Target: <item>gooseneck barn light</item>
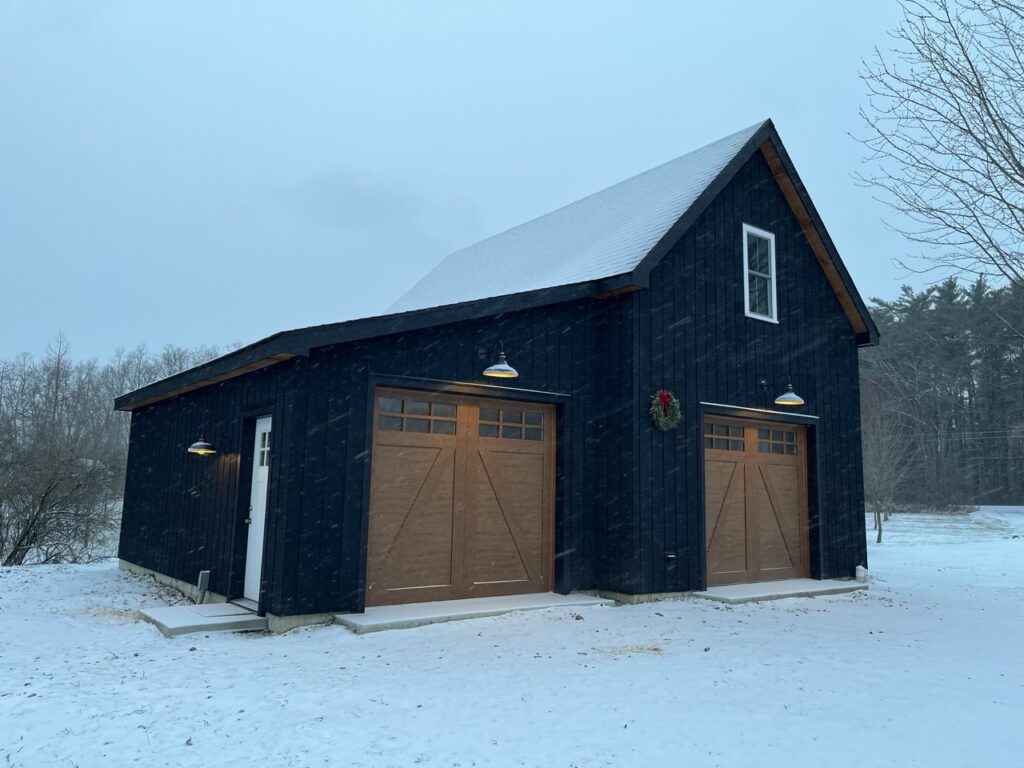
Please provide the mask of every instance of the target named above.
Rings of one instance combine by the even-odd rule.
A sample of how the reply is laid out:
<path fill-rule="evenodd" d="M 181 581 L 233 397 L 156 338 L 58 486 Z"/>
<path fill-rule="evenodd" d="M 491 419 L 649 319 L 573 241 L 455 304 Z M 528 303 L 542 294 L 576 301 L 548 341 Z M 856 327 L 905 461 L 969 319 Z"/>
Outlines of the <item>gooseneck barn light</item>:
<path fill-rule="evenodd" d="M 787 406 L 792 407 L 804 405 L 805 400 L 795 393 L 793 385 L 789 382 L 784 393 L 775 398 L 774 404 L 778 406 Z"/>
<path fill-rule="evenodd" d="M 216 454 L 216 449 L 213 444 L 208 441 L 205 436 L 205 428 L 204 428 L 199 439 L 188 447 L 187 452 L 191 454 L 203 456 Z"/>
<path fill-rule="evenodd" d="M 801 406 L 805 404 L 805 400 L 796 393 L 792 384 L 791 379 L 787 379 L 787 383 L 785 391 L 774 399 L 774 404 L 778 406 L 791 407 Z M 769 385 L 767 378 L 762 378 L 759 383 L 763 391 L 767 394 Z"/>
<path fill-rule="evenodd" d="M 497 362 L 487 368 L 483 372 L 484 376 L 495 378 L 516 378 L 520 375 L 513 367 L 508 364 L 503 348 L 502 342 L 498 357 Z"/>

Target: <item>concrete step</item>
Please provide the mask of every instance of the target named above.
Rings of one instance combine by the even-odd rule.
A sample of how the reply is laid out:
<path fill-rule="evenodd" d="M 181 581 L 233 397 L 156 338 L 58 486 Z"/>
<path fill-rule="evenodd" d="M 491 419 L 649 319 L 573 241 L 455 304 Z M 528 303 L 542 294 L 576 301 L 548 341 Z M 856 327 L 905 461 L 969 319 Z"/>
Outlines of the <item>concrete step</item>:
<path fill-rule="evenodd" d="M 367 608 L 363 614 L 337 614 L 334 621 L 358 634 L 394 629 L 402 629 L 449 621 L 494 616 L 513 611 L 605 605 L 615 605 L 615 601 L 581 594 L 562 595 L 553 593 L 532 594 L 453 600 Z"/>
<path fill-rule="evenodd" d="M 851 580 L 842 580 L 838 579 L 824 580 L 805 578 L 711 587 L 703 592 L 694 592 L 693 597 L 731 604 L 738 604 L 795 597 L 809 597 L 840 594 L 866 589 L 868 584 Z"/>
<path fill-rule="evenodd" d="M 143 609 L 138 612 L 144 620 L 155 625 L 165 636 L 170 637 L 188 633 L 226 631 L 265 631 L 267 627 L 267 619 L 244 607 L 230 603 L 215 603 L 217 604 L 171 606 Z"/>

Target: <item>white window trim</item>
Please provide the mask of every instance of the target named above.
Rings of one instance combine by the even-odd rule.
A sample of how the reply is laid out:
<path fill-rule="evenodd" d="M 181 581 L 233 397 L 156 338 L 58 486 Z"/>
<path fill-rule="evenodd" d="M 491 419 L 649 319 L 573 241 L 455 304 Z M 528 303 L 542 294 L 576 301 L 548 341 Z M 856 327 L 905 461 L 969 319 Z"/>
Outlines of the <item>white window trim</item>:
<path fill-rule="evenodd" d="M 778 324 L 777 279 L 775 237 L 773 233 L 758 228 L 748 224 L 744 223 L 742 227 L 743 253 L 743 280 L 745 316 L 750 318 L 772 323 Z M 769 240 L 770 244 L 771 294 L 771 315 L 765 315 L 751 311 L 750 306 L 749 281 L 748 234 L 752 234 Z"/>

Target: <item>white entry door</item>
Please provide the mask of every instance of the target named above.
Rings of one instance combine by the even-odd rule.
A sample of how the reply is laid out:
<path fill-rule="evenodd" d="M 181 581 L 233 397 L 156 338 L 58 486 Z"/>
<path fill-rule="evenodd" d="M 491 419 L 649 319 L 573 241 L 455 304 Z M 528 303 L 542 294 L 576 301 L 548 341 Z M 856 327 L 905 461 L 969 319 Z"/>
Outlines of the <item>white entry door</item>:
<path fill-rule="evenodd" d="M 243 596 L 258 603 L 260 595 L 268 484 L 271 455 L 271 433 L 272 421 L 271 417 L 263 417 L 256 421 L 250 503 L 248 519 L 248 532 Z"/>

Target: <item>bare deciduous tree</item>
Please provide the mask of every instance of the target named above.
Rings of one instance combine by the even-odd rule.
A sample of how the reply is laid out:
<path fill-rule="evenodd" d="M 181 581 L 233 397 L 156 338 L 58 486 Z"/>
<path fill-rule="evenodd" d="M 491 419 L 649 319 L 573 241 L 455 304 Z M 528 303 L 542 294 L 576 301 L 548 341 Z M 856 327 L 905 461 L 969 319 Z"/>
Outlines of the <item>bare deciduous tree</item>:
<path fill-rule="evenodd" d="M 887 407 L 884 391 L 872 382 L 867 380 L 862 387 L 862 442 L 865 499 L 873 513 L 877 544 L 882 541 L 883 523 L 894 509 L 904 485 L 912 473 L 916 454 L 911 449 L 909 435 L 900 418 L 899 414 Z"/>
<path fill-rule="evenodd" d="M 891 226 L 913 241 L 929 247 L 923 256 L 928 269 L 995 276 L 1024 287 L 1024 26 L 1024 3 L 1014 0 L 904 0 L 902 24 L 892 33 L 895 45 L 886 52 L 876 49 L 874 59 L 864 64 L 862 75 L 869 92 L 868 104 L 860 111 L 869 131 L 863 141 L 871 151 L 869 161 L 876 170 L 860 175 L 861 180 L 884 191 L 883 198 L 898 214 Z"/>
<path fill-rule="evenodd" d="M 186 349 L 170 346 L 153 356 L 143 347 L 117 353 L 109 364 L 71 360 L 67 341 L 61 335 L 38 362 L 29 355 L 0 361 L 0 565 L 57 562 L 82 562 L 110 554 L 117 530 L 127 448 L 128 420 L 125 414 L 113 412 L 112 403 L 115 396 L 218 355 L 217 348 Z"/>

